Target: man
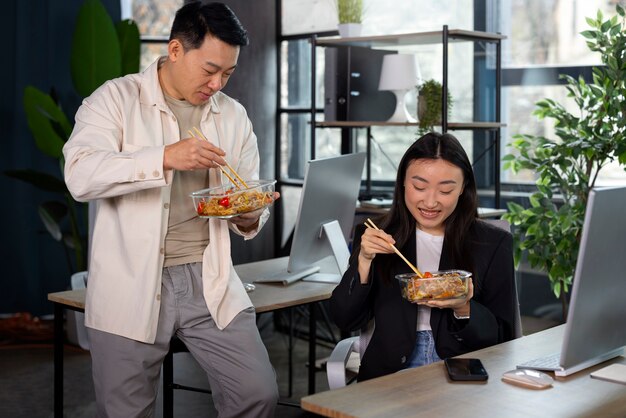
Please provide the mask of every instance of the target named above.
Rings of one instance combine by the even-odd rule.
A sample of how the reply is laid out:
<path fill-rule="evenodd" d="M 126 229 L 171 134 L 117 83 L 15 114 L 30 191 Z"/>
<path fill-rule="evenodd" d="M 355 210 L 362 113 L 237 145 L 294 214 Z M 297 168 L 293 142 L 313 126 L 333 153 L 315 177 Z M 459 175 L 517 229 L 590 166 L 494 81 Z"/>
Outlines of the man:
<path fill-rule="evenodd" d="M 171 338 L 177 334 L 207 374 L 219 417 L 243 416 L 256 417 L 273 416 L 278 397 L 275 374 L 255 324 L 255 311 L 230 258 L 229 228 L 246 239 L 254 238 L 269 216 L 267 209 L 227 220 L 197 218 L 189 193 L 221 183 L 219 167 L 228 163 L 245 179 L 258 179 L 259 159 L 256 137 L 243 106 L 220 92 L 236 68 L 240 47 L 248 44 L 247 33 L 233 12 L 225 4 L 194 2 L 184 6 L 176 13 L 168 46 L 168 56 L 159 59 L 143 72 L 107 82 L 83 102 L 76 115 L 76 126 L 64 149 L 66 183 L 73 196 L 80 201 L 97 200 L 87 288 L 86 319 L 90 341 L 98 417 L 141 417 L 154 415 L 160 368 Z M 191 136 L 188 132 L 196 126 L 209 141 Z"/>

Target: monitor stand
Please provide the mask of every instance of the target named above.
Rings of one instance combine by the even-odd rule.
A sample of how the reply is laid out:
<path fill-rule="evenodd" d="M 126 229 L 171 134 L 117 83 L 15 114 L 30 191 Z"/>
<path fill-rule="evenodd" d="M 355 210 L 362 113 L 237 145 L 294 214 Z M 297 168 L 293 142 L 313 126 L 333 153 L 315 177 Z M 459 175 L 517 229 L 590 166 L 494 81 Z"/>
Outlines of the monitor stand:
<path fill-rule="evenodd" d="M 349 262 L 350 253 L 342 231 L 338 221 L 336 220 L 323 224 L 320 230 L 319 238 L 323 239 L 325 234 L 331 247 L 333 255 L 338 267 L 338 273 L 315 273 L 307 276 L 302 279 L 304 281 L 328 283 L 339 283 L 343 274 L 347 269 Z"/>

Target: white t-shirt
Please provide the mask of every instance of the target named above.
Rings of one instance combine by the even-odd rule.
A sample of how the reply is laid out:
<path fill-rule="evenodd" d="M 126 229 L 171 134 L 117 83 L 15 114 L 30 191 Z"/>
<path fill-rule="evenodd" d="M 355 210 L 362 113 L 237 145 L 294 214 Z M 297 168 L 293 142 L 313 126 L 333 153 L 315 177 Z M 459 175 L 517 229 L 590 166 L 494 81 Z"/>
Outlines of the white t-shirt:
<path fill-rule="evenodd" d="M 444 236 L 435 236 L 427 233 L 417 228 L 416 233 L 416 257 L 418 269 L 422 272 L 430 272 L 437 271 L 439 268 Z M 418 315 L 417 330 L 431 330 L 430 321 L 431 308 L 423 305 L 418 305 Z"/>

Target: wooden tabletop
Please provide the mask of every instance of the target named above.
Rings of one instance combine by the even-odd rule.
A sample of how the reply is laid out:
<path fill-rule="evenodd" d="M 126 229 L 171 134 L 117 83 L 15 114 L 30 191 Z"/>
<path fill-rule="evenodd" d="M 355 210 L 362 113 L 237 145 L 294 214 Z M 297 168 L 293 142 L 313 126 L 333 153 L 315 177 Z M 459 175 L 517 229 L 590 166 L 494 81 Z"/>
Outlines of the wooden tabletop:
<path fill-rule="evenodd" d="M 255 283 L 255 290 L 248 293 L 255 308 L 256 312 L 260 313 L 329 299 L 335 284 L 299 281 L 289 285 L 262 283 Z M 288 257 L 272 259 L 238 265 L 234 267 L 244 282 L 252 283 L 256 277 L 285 269 L 288 262 Z M 85 288 L 76 290 L 57 292 L 48 294 L 48 300 L 81 310 L 85 308 Z M 321 262 L 322 271 L 333 271 L 332 259 L 326 259 Z"/>
<path fill-rule="evenodd" d="M 86 289 L 75 289 L 77 290 L 62 291 L 48 294 L 48 300 L 52 302 L 57 303 L 82 310 L 84 310 L 85 305 Z"/>
<path fill-rule="evenodd" d="M 288 285 L 268 283 L 254 283 L 256 289 L 248 293 L 257 313 L 275 310 L 329 299 L 336 284 L 309 282 L 301 280 Z M 237 265 L 235 269 L 243 282 L 253 283 L 255 278 L 287 269 L 288 257 L 280 258 L 272 259 Z M 327 258 L 320 262 L 322 272 L 332 271 L 336 268 L 333 264 L 334 260 Z"/>
<path fill-rule="evenodd" d="M 523 418 L 534 417 L 626 417 L 626 385 L 589 378 L 591 372 L 616 362 L 626 363 L 626 358 L 620 357 L 563 378 L 556 378 L 552 388 L 536 390 L 513 386 L 500 380 L 504 372 L 515 368 L 518 363 L 559 351 L 564 329 L 562 325 L 526 337 L 461 356 L 480 358 L 490 376 L 488 382 L 453 382 L 448 379 L 443 362 L 408 370 L 334 390 L 320 393 L 302 398 L 301 405 L 305 410 L 329 417 L 478 417 L 482 418 L 491 417 Z"/>

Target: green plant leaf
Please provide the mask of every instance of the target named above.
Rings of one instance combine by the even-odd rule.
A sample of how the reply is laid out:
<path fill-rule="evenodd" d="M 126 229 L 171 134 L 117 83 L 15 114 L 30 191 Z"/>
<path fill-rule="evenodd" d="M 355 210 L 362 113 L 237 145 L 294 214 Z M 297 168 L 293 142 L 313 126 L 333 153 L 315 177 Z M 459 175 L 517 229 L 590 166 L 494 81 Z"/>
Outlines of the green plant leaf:
<path fill-rule="evenodd" d="M 532 267 L 546 271 L 553 291 L 556 297 L 568 292 L 575 269 L 587 199 L 600 169 L 618 158 L 622 166 L 626 164 L 626 71 L 626 37 L 619 19 L 615 16 L 605 20 L 599 9 L 595 19 L 586 19 L 591 29 L 581 33 L 581 38 L 586 39 L 589 49 L 598 53 L 603 64 L 592 69 L 592 83 L 582 77 L 574 78 L 565 74 L 558 77 L 564 81 L 568 98 L 575 106 L 565 106 L 553 99 L 547 98 L 538 101 L 532 115 L 553 124 L 555 138 L 521 134 L 513 135 L 514 142 L 510 145 L 518 152 L 503 157 L 503 166 L 515 172 L 521 168 L 533 170 L 536 175 L 536 190 L 523 205 L 509 203 L 505 218 L 515 226 L 512 232 L 520 254 L 514 253 L 516 262 L 524 255 Z M 617 14 L 623 16 L 623 8 L 617 6 Z"/>
<path fill-rule="evenodd" d="M 99 0 L 85 0 L 78 13 L 71 51 L 71 72 L 76 90 L 83 97 L 89 96 L 94 90 L 106 81 L 121 76 L 121 56 L 119 40 L 112 20 Z"/>
<path fill-rule="evenodd" d="M 337 7 L 338 17 L 339 23 L 361 23 L 363 14 L 363 0 L 337 0 Z"/>
<path fill-rule="evenodd" d="M 29 128 L 35 139 L 36 144 L 39 150 L 48 155 L 54 158 L 59 158 L 62 154 L 62 148 L 65 142 L 71 133 L 72 128 L 66 116 L 49 95 L 44 93 L 33 86 L 27 86 L 24 91 L 23 103 Z M 62 132 L 65 136 L 60 136 L 59 132 Z"/>
<path fill-rule="evenodd" d="M 56 201 L 48 201 L 43 203 L 39 207 L 38 212 L 47 230 L 56 241 L 61 241 L 63 237 L 63 233 L 60 226 L 60 223 L 67 214 L 68 210 L 67 206 L 63 203 Z"/>
<path fill-rule="evenodd" d="M 116 26 L 117 35 L 118 35 L 121 53 L 121 75 L 124 75 L 139 72 L 140 66 L 140 47 L 141 47 L 139 30 L 137 24 L 132 20 L 127 19 L 119 22 Z"/>
<path fill-rule="evenodd" d="M 50 192 L 61 193 L 68 193 L 68 190 L 64 182 L 58 178 L 45 173 L 30 169 L 24 170 L 10 170 L 3 172 L 8 176 L 28 183 L 36 187 L 41 190 Z"/>

